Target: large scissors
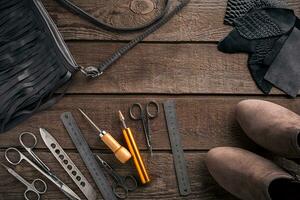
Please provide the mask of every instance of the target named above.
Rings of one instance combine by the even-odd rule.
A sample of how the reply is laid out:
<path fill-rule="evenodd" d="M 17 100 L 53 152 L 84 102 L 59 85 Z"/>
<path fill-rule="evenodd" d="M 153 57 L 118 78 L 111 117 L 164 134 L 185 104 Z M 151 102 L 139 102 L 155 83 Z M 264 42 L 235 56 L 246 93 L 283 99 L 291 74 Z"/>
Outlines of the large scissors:
<path fill-rule="evenodd" d="M 12 147 L 8 148 L 5 152 L 5 157 L 7 161 L 11 164 L 16 166 L 16 165 L 20 164 L 22 160 L 24 160 L 28 162 L 28 163 L 42 174 L 60 189 L 65 195 L 71 199 L 78 200 L 80 200 L 80 197 L 75 193 L 65 184 L 57 177 L 53 174 L 50 170 L 38 157 L 33 151 L 33 150 L 37 143 L 37 139 L 35 135 L 33 133 L 29 132 L 22 132 L 19 137 L 19 141 L 21 145 L 32 157 L 35 161 L 36 162 L 33 162 L 27 157 L 17 149 Z M 27 141 L 26 143 L 23 138 L 26 136 L 28 136 L 33 139 L 33 143 L 29 145 Z"/>
<path fill-rule="evenodd" d="M 27 182 L 27 181 L 16 172 L 12 169 L 1 163 L 2 166 L 12 175 L 27 187 L 27 188 L 24 193 L 24 197 L 26 200 L 30 200 L 32 199 L 36 200 L 40 200 L 40 195 L 44 194 L 47 190 L 47 185 L 43 180 L 39 179 L 34 179 L 32 183 Z M 35 197 L 35 198 L 32 197 L 36 196 Z"/>
<path fill-rule="evenodd" d="M 132 192 L 133 191 L 138 187 L 136 179 L 132 176 L 131 175 L 123 176 L 119 175 L 111 166 L 98 155 L 96 155 L 96 156 L 106 171 L 113 179 L 115 183 L 112 188 L 114 193 L 116 196 L 117 197 L 121 199 L 126 199 L 128 196 L 128 192 Z"/>
<path fill-rule="evenodd" d="M 152 140 L 151 142 L 152 132 L 150 126 L 150 120 L 155 118 L 158 116 L 159 112 L 159 107 L 158 103 L 154 101 L 151 101 L 146 104 L 145 109 L 143 109 L 141 104 L 139 103 L 135 103 L 130 107 L 129 112 L 131 119 L 138 121 L 142 121 L 144 131 L 146 139 L 147 145 L 147 147 L 150 152 L 151 156 L 153 155 L 152 148 Z M 154 109 L 154 111 L 151 111 L 151 107 L 155 108 Z"/>

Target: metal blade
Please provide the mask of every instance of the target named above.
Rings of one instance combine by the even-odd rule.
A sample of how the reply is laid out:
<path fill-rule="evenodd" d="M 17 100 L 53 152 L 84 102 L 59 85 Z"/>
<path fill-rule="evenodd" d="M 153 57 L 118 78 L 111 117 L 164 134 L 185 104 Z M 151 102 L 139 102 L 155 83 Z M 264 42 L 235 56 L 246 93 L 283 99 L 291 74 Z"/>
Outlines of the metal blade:
<path fill-rule="evenodd" d="M 59 185 L 59 189 L 69 198 L 73 200 L 81 200 L 81 198 L 74 192 L 65 184 L 57 177 L 53 174 L 50 174 L 56 181 Z M 51 143 L 53 143 L 53 141 L 57 141 L 51 136 L 51 134 L 44 129 L 42 128 L 40 128 L 40 134 L 44 142 L 48 148 L 51 148 Z"/>
<path fill-rule="evenodd" d="M 45 129 L 41 128 L 38 130 L 40 130 L 40 134 L 43 140 L 47 146 L 48 148 L 49 142 L 48 141 L 52 139 L 53 139 L 51 135 L 50 137 L 50 135 Z"/>
<path fill-rule="evenodd" d="M 34 189 L 36 188 L 32 187 L 32 185 L 28 182 L 16 172 L 12 169 L 1 163 L 0 163 L 9 173 L 22 183 L 29 188 Z"/>
<path fill-rule="evenodd" d="M 63 191 L 63 193 L 71 199 L 74 200 L 80 200 L 82 199 L 67 186 L 68 185 L 63 184 L 61 187 L 61 191 Z"/>
<path fill-rule="evenodd" d="M 56 140 L 51 134 L 44 129 L 40 129 L 42 139 L 43 139 L 46 145 L 50 151 L 64 169 L 76 184 L 88 200 L 96 200 L 97 196 L 97 193 L 88 181 L 76 166 L 70 158 Z M 76 171 L 76 176 L 72 173 Z M 60 156 L 62 156 L 63 160 L 62 160 Z"/>
<path fill-rule="evenodd" d="M 81 113 L 89 122 L 100 134 L 102 131 L 92 120 L 88 117 L 86 113 L 84 113 L 79 107 L 78 109 Z"/>
<path fill-rule="evenodd" d="M 9 173 L 9 169 L 12 169 L 8 167 L 2 163 L 0 163 Z"/>

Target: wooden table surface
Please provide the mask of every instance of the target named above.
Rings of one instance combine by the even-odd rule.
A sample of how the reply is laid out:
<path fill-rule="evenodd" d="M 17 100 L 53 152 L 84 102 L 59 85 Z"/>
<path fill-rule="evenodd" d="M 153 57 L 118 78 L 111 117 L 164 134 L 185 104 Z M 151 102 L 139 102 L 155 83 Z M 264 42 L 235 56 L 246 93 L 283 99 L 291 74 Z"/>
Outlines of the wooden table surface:
<path fill-rule="evenodd" d="M 275 102 L 300 113 L 299 99 L 289 99 L 275 88 L 270 96 L 264 96 L 256 87 L 246 66 L 247 55 L 241 54 L 225 55 L 217 50 L 217 42 L 230 31 L 231 27 L 222 24 L 227 0 L 191 0 L 190 4 L 167 24 L 150 36 L 105 72 L 98 80 L 88 81 L 78 73 L 64 98 L 52 108 L 38 114 L 7 133 L 0 135 L 1 162 L 5 162 L 3 154 L 6 148 L 13 146 L 21 149 L 18 139 L 19 132 L 31 131 L 38 135 L 38 127 L 44 127 L 53 135 L 96 189 L 93 181 L 59 118 L 62 112 L 72 111 L 90 146 L 95 153 L 102 153 L 104 158 L 121 174 L 135 173 L 132 163 L 121 165 L 97 137 L 97 133 L 82 118 L 75 109 L 79 107 L 86 111 L 100 127 L 112 133 L 118 140 L 122 141 L 120 126 L 116 112 L 121 109 L 126 115 L 128 125 L 133 129 L 153 181 L 147 186 L 139 187 L 136 191 L 129 194 L 129 199 L 192 199 L 211 200 L 220 199 L 224 200 L 237 199 L 220 187 L 210 176 L 204 164 L 206 152 L 213 147 L 222 146 L 236 146 L 260 152 L 261 150 L 246 137 L 234 118 L 234 106 L 241 100 L 251 98 L 263 99 Z M 61 32 L 77 62 L 84 66 L 96 64 L 108 57 L 112 52 L 138 34 L 119 34 L 101 30 L 69 12 L 52 0 L 45 0 L 45 5 Z M 135 102 L 145 103 L 151 99 L 161 103 L 169 99 L 176 100 L 179 126 L 192 189 L 191 195 L 185 198 L 179 195 L 165 120 L 163 112 L 152 123 L 154 155 L 151 159 L 145 145 L 145 140 L 141 124 L 128 119 L 128 107 Z M 136 9 L 130 10 L 131 0 L 73 0 L 79 5 L 102 20 L 115 26 L 129 26 L 146 23 L 158 13 L 162 5 L 156 0 L 142 0 L 147 4 L 157 4 L 154 10 L 141 14 L 148 7 L 142 5 Z M 0 199 L 11 200 L 23 199 L 24 186 L 0 167 Z M 84 198 L 83 195 L 46 147 L 39 136 L 36 151 L 42 160 L 68 185 Z M 15 168 L 25 179 L 31 181 L 35 178 L 42 176 L 25 162 Z M 41 199 L 50 199 L 61 200 L 66 198 L 54 185 L 47 181 L 49 190 Z M 300 0 L 287 0 L 289 5 L 300 17 Z"/>

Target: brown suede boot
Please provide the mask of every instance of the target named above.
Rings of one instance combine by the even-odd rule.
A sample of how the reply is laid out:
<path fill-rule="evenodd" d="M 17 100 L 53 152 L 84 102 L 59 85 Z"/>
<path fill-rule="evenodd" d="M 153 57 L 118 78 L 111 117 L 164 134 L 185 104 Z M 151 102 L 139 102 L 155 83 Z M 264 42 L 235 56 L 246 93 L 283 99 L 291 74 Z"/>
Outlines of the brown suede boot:
<path fill-rule="evenodd" d="M 283 156 L 291 158 L 300 158 L 300 146 L 299 148 L 300 139 L 299 135 L 300 129 L 300 116 L 293 112 L 283 107 L 273 103 L 265 101 L 259 100 L 245 100 L 240 102 L 237 106 L 236 113 L 236 117 L 240 125 L 245 132 L 253 141 L 266 149 Z"/>
<path fill-rule="evenodd" d="M 243 200 L 300 200 L 300 182 L 298 181 L 292 176 L 268 160 L 250 152 L 242 149 L 230 147 L 218 147 L 209 151 L 205 162 L 210 173 L 221 186 L 237 197 Z"/>

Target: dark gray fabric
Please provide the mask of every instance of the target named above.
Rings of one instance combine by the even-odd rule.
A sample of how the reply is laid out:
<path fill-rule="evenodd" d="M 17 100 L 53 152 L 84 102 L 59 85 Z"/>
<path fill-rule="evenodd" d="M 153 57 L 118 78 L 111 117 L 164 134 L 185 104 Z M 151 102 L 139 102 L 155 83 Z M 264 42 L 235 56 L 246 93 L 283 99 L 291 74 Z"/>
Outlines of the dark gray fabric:
<path fill-rule="evenodd" d="M 300 43 L 300 30 L 295 27 L 284 44 L 279 53 L 274 60 L 264 78 L 280 89 L 292 97 L 296 97 L 299 91 L 300 87 L 300 49 L 299 51 Z"/>
<path fill-rule="evenodd" d="M 0 106 L 0 132 L 3 132 L 15 126 L 19 123 L 23 121 L 41 108 L 51 104 L 55 98 L 53 95 L 55 91 L 70 80 L 72 74 L 75 70 L 75 66 L 67 62 L 64 56 L 58 48 L 56 42 L 51 34 L 46 22 L 41 18 L 42 12 L 37 6 L 39 2 L 38 0 L 2 0 L 0 3 Z"/>

